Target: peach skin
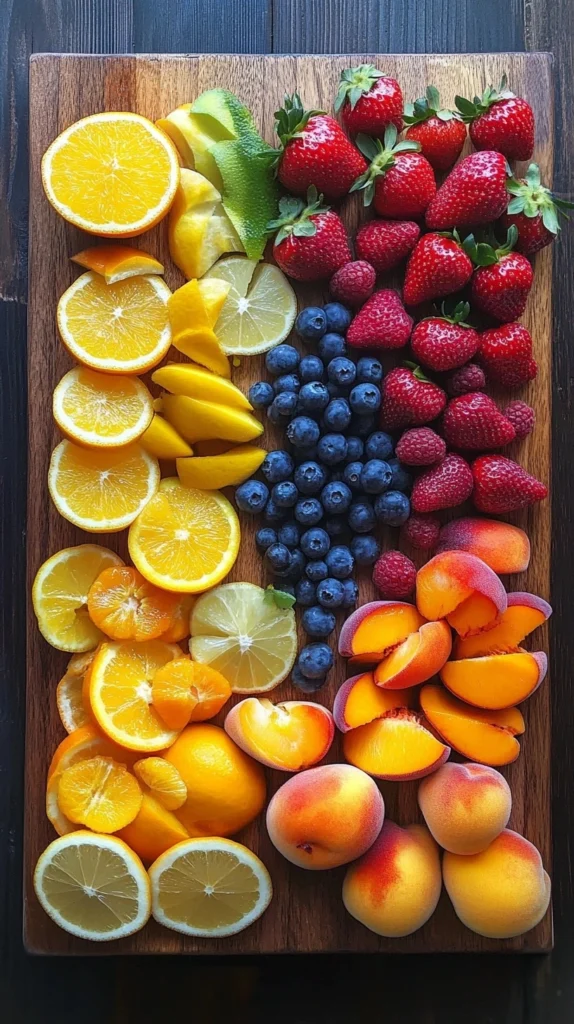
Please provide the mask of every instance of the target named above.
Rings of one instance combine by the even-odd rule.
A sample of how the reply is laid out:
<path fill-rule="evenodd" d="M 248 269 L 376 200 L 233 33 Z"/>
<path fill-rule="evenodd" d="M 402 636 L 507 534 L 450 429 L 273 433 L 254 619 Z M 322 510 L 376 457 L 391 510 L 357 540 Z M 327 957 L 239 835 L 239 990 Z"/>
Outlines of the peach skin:
<path fill-rule="evenodd" d="M 495 623 L 507 607 L 507 596 L 502 582 L 489 566 L 476 556 L 463 551 L 446 551 L 435 556 L 418 571 L 416 586 L 416 602 L 419 612 L 427 619 L 435 620 L 445 618 L 460 636 L 466 636 L 486 628 Z"/>
<path fill-rule="evenodd" d="M 482 852 L 491 843 L 507 824 L 511 813 L 512 801 L 510 788 L 504 778 L 496 769 L 476 763 L 460 764 L 449 761 L 420 783 L 418 790 L 418 803 L 426 823 L 436 842 L 444 849 L 454 854 L 470 855 Z"/>
<path fill-rule="evenodd" d="M 285 782 L 272 797 L 267 810 L 267 829 L 272 843 L 287 860 L 300 867 L 312 870 L 330 869 L 354 860 L 366 852 L 378 835 L 384 820 L 384 802 L 376 783 L 365 773 L 350 765 L 340 764 L 329 764 L 304 771 Z"/>
<path fill-rule="evenodd" d="M 391 601 L 374 601 L 361 606 L 347 618 L 341 629 L 339 639 L 339 653 L 344 657 L 353 659 L 353 663 L 376 663 L 387 653 L 407 638 L 411 633 L 416 632 L 425 621 L 414 605 L 405 602 Z"/>
<path fill-rule="evenodd" d="M 532 594 L 521 592 L 508 593 L 508 607 L 494 627 L 467 638 L 456 637 L 453 649 L 453 658 L 460 659 L 499 653 L 510 653 L 517 650 L 525 638 L 552 615 L 552 608 L 546 601 Z"/>
<path fill-rule="evenodd" d="M 437 673 L 445 664 L 451 652 L 452 644 L 452 636 L 450 627 L 444 620 L 424 624 L 417 632 L 412 634 L 389 654 L 377 667 L 374 672 L 374 682 L 379 687 L 389 689 L 400 689 L 414 686 L 425 682 Z"/>
<path fill-rule="evenodd" d="M 436 770 L 449 756 L 450 748 L 435 736 L 421 714 L 406 708 L 397 708 L 370 723 L 348 731 L 343 737 L 343 752 L 347 761 L 377 778 L 392 781 L 406 781 L 420 778 Z"/>
<path fill-rule="evenodd" d="M 325 707 L 311 702 L 301 701 L 290 701 L 274 704 L 269 699 L 251 697 L 243 700 L 232 708 L 225 719 L 224 729 L 241 749 L 266 766 L 283 771 L 296 772 L 314 765 L 324 757 L 330 748 L 335 732 L 333 717 Z"/>
<path fill-rule="evenodd" d="M 406 936 L 417 930 L 431 917 L 439 900 L 442 884 L 439 851 L 430 833 L 424 826 L 416 824 L 401 828 L 387 818 L 376 841 L 363 857 L 348 868 L 343 885 L 343 902 L 348 912 L 362 924 L 376 934 L 391 938 Z"/>
<path fill-rule="evenodd" d="M 467 703 L 479 708 L 498 710 L 512 707 L 526 699 L 536 690 L 545 677 L 547 669 L 547 655 L 542 652 L 531 653 L 520 649 L 517 653 L 487 655 L 487 656 L 447 662 L 440 671 L 440 677 L 447 689 Z"/>
<path fill-rule="evenodd" d="M 364 672 L 348 679 L 341 685 L 335 697 L 333 708 L 333 715 L 337 728 L 344 733 L 354 728 L 367 724 L 377 718 L 384 716 L 387 712 L 399 707 L 413 707 L 415 702 L 415 690 L 402 689 L 401 691 L 385 690 L 375 685 L 373 672 Z"/>
<path fill-rule="evenodd" d="M 504 829 L 484 851 L 471 856 L 463 856 L 446 852 L 443 859 L 443 879 L 455 911 L 462 923 L 471 930 L 486 937 L 504 939 L 521 935 L 536 926 L 543 918 L 549 906 L 551 890 L 550 878 L 543 867 L 541 856 L 536 847 L 522 836 L 512 830 Z"/>
<path fill-rule="evenodd" d="M 496 573 L 501 575 L 521 572 L 527 570 L 530 559 L 530 543 L 527 534 L 521 529 L 508 523 L 485 518 L 464 517 L 450 522 L 441 528 L 437 550 L 437 554 L 449 550 L 465 551 L 480 558 Z"/>
<path fill-rule="evenodd" d="M 516 707 L 503 710 L 485 710 L 471 707 L 450 694 L 444 687 L 436 684 L 425 684 L 420 693 L 420 704 L 426 718 L 439 735 L 458 752 L 471 760 L 493 766 L 505 765 L 515 760 L 520 753 L 520 746 L 516 736 L 524 733 L 525 728 L 523 716 Z"/>

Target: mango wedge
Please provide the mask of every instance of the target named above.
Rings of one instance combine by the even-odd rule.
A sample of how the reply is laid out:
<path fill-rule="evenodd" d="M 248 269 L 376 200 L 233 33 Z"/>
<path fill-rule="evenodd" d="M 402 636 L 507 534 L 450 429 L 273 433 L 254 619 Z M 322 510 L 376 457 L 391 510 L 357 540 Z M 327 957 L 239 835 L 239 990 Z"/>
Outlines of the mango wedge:
<path fill-rule="evenodd" d="M 222 377 L 230 378 L 231 370 L 229 361 L 219 344 L 217 337 L 211 328 L 206 327 L 187 330 L 172 337 L 172 343 L 175 348 L 196 362 Z"/>
<path fill-rule="evenodd" d="M 267 453 L 264 449 L 249 445 L 241 445 L 224 454 L 204 457 L 178 458 L 176 464 L 180 481 L 185 486 L 209 490 L 219 489 L 227 486 L 240 484 L 255 473 L 263 461 Z"/>
<path fill-rule="evenodd" d="M 160 459 L 171 459 L 184 458 L 193 455 L 193 450 L 176 431 L 172 425 L 156 413 L 153 418 L 151 424 L 140 438 L 139 442 L 145 449 L 149 453 Z"/>
<path fill-rule="evenodd" d="M 263 426 L 249 413 L 229 406 L 179 395 L 173 395 L 164 393 L 162 397 L 165 415 L 174 428 L 191 444 L 197 441 L 217 438 L 242 443 L 250 441 L 262 434 Z"/>
<path fill-rule="evenodd" d="M 199 287 L 199 283 L 196 279 L 192 279 L 172 293 L 167 301 L 168 313 L 173 336 L 188 330 L 201 327 L 206 328 L 212 328 Z"/>
<path fill-rule="evenodd" d="M 231 288 L 231 283 L 220 278 L 215 277 L 211 278 L 203 278 L 197 282 L 200 293 L 206 312 L 210 327 L 214 328 L 224 305 Z"/>
<path fill-rule="evenodd" d="M 248 411 L 252 411 L 252 407 L 244 393 L 229 380 L 216 375 L 198 366 L 191 364 L 183 364 L 173 363 L 160 368 L 153 373 L 152 380 L 161 387 L 173 394 L 215 402 Z"/>

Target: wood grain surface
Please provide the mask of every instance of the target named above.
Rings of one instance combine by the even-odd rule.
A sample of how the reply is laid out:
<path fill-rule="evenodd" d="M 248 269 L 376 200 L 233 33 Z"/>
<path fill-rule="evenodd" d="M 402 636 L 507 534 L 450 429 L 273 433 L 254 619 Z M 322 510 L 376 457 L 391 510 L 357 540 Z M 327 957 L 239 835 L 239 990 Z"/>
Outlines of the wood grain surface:
<path fill-rule="evenodd" d="M 68 257 L 85 246 L 87 238 L 56 216 L 44 197 L 39 171 L 42 152 L 57 133 L 81 116 L 104 109 L 130 109 L 154 119 L 216 84 L 233 89 L 251 108 L 266 137 L 272 141 L 273 111 L 283 93 L 298 89 L 308 106 L 330 106 L 341 69 L 349 65 L 350 57 L 104 57 L 40 55 L 31 64 L 30 143 L 30 187 L 28 586 L 41 562 L 57 549 L 87 538 L 58 516 L 47 495 L 46 476 L 50 453 L 59 438 L 49 415 L 52 388 L 72 363 L 57 335 L 55 319 L 56 300 L 77 275 Z M 30 951 L 48 953 L 240 953 L 348 951 L 379 952 L 545 951 L 552 946 L 551 913 L 534 930 L 514 940 L 494 941 L 475 936 L 458 922 L 444 893 L 437 911 L 425 927 L 406 939 L 389 941 L 370 933 L 347 915 L 339 898 L 343 871 L 312 873 L 291 866 L 272 848 L 261 818 L 237 837 L 262 856 L 272 875 L 275 894 L 270 908 L 261 920 L 242 934 L 226 940 L 194 940 L 164 929 L 152 922 L 133 938 L 103 945 L 78 941 L 55 927 L 36 902 L 31 884 L 34 862 L 54 835 L 44 813 L 45 774 L 52 752 L 63 735 L 53 695 L 67 659 L 42 641 L 29 607 L 28 628 L 25 848 L 25 942 Z M 552 91 L 549 55 L 492 54 L 465 56 L 385 56 L 384 68 L 399 79 L 408 99 L 422 94 L 428 82 L 435 82 L 446 105 L 452 102 L 455 93 L 473 94 L 507 71 L 516 91 L 529 99 L 535 110 L 537 126 L 536 154 L 545 182 L 552 179 L 553 147 Z M 520 759 L 505 771 L 514 793 L 511 825 L 540 847 L 545 864 L 550 865 L 550 684 L 548 680 L 525 706 L 526 729 Z M 524 320 L 533 333 L 540 373 L 526 397 L 537 409 L 536 433 L 513 452 L 530 471 L 547 481 L 550 473 L 551 259 L 548 249 L 536 257 L 535 282 Z M 550 505 L 549 501 L 513 520 L 528 529 L 534 554 L 529 572 L 511 579 L 509 589 L 530 590 L 548 598 L 550 577 Z M 417 819 L 416 784 L 381 784 L 389 816 L 403 825 Z M 264 582 L 260 560 L 254 547 L 252 526 L 244 521 L 241 552 L 231 578 Z M 164 224 L 136 243 L 163 259 L 169 285 L 176 288 L 183 280 L 170 263 Z M 244 360 L 233 379 L 244 388 L 261 374 L 261 360 Z M 346 670 L 340 658 L 329 684 L 316 696 L 329 706 Z M 354 227 L 360 207 L 357 199 L 347 201 L 343 211 L 348 224 Z M 125 551 L 125 535 L 100 540 Z M 300 306 L 320 295 L 310 290 L 299 289 Z M 270 793 L 285 779 L 278 773 L 268 773 Z M 285 683 L 274 695 L 285 699 L 298 694 Z M 361 581 L 362 601 L 374 597 L 367 579 Z M 389 533 L 384 542 L 394 547 L 397 536 Z M 328 760 L 341 759 L 336 745 Z M 277 446 L 280 436 L 267 437 L 271 446 Z M 383 57 L 369 55 L 368 59 L 380 65 Z M 538 645 L 547 649 L 546 634 Z"/>

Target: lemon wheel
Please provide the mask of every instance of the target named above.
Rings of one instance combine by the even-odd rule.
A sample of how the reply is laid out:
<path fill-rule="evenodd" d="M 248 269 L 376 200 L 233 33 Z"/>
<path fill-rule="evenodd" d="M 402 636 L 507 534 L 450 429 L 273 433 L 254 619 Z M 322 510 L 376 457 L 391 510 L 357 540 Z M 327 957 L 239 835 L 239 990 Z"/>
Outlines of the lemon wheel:
<path fill-rule="evenodd" d="M 205 275 L 207 279 L 220 278 L 231 285 L 229 292 L 214 328 L 222 348 L 229 355 L 252 355 L 268 351 L 286 338 L 292 329 L 297 313 L 297 301 L 294 291 L 286 277 L 279 268 L 271 264 L 259 263 L 237 255 L 219 260 Z"/>

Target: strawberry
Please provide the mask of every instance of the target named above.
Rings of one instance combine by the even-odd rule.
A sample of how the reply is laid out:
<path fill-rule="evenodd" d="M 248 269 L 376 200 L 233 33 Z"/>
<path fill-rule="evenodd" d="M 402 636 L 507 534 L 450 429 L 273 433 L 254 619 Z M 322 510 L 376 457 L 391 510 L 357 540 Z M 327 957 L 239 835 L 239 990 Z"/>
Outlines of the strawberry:
<path fill-rule="evenodd" d="M 461 456 L 454 454 L 448 454 L 441 462 L 427 470 L 418 477 L 413 487 L 411 498 L 411 505 L 415 512 L 432 512 L 457 506 L 469 498 L 473 489 L 473 476 L 469 465 Z"/>
<path fill-rule="evenodd" d="M 533 409 L 524 402 L 517 400 L 509 404 L 504 410 L 504 414 L 514 427 L 517 440 L 522 440 L 532 432 L 535 424 L 535 413 Z"/>
<path fill-rule="evenodd" d="M 531 264 L 522 254 L 511 251 L 517 239 L 518 233 L 516 226 L 512 225 L 508 231 L 507 239 L 504 245 L 496 247 L 485 243 L 473 244 L 467 239 L 467 249 L 478 268 L 472 277 L 471 296 L 477 308 L 502 322 L 506 323 L 516 320 L 524 312 L 529 292 L 533 282 L 533 272 Z"/>
<path fill-rule="evenodd" d="M 361 133 L 376 137 L 383 137 L 386 129 L 389 125 L 394 125 L 398 133 L 403 129 L 403 96 L 399 83 L 394 79 L 385 75 L 370 64 L 363 64 L 357 67 L 343 71 L 334 105 L 336 113 L 340 111 L 345 128 L 352 134 Z"/>
<path fill-rule="evenodd" d="M 525 255 L 532 255 L 554 241 L 560 229 L 559 214 L 566 216 L 565 210 L 574 208 L 573 203 L 555 197 L 549 189 L 541 185 L 540 171 L 537 164 L 532 163 L 528 168 L 524 179 L 510 179 L 507 183 L 507 189 L 511 197 L 507 210 L 502 219 L 502 224 L 508 230 L 513 224 L 519 233 L 515 249 Z"/>
<path fill-rule="evenodd" d="M 512 323 L 484 331 L 481 335 L 478 356 L 490 382 L 509 388 L 519 387 L 536 377 L 538 368 L 532 356 L 532 338 L 528 330 L 521 323 Z"/>
<path fill-rule="evenodd" d="M 548 492 L 547 487 L 512 460 L 500 455 L 485 455 L 477 458 L 472 465 L 472 473 L 474 481 L 473 502 L 479 511 L 489 514 L 504 514 L 530 505 L 546 497 Z"/>
<path fill-rule="evenodd" d="M 381 426 L 385 429 L 395 429 L 426 424 L 437 418 L 445 408 L 447 398 L 443 390 L 437 385 L 428 381 L 418 367 L 397 367 L 388 373 L 381 384 L 382 398 L 380 417 Z"/>
<path fill-rule="evenodd" d="M 332 297 L 338 301 L 354 308 L 363 305 L 374 291 L 376 280 L 376 273 L 374 267 L 369 263 L 363 260 L 357 260 L 345 264 L 332 276 L 329 287 Z"/>
<path fill-rule="evenodd" d="M 485 374 L 482 368 L 474 363 L 469 363 L 457 370 L 447 379 L 447 393 L 453 397 L 475 391 L 481 390 L 485 387 L 486 381 Z"/>
<path fill-rule="evenodd" d="M 369 261 L 378 273 L 383 273 L 393 268 L 407 257 L 418 241 L 420 234 L 420 226 L 413 221 L 409 221 L 374 219 L 364 224 L 357 233 L 355 241 L 355 248 L 358 259 Z"/>
<path fill-rule="evenodd" d="M 460 367 L 473 357 L 479 348 L 480 338 L 478 332 L 465 322 L 470 310 L 469 303 L 460 302 L 454 308 L 451 314 L 447 316 L 443 302 L 442 317 L 429 317 L 416 324 L 411 339 L 411 347 L 416 360 L 432 370 L 439 372 Z"/>
<path fill-rule="evenodd" d="M 420 142 L 421 151 L 435 170 L 449 170 L 458 159 L 466 139 L 466 127 L 459 114 L 447 109 L 441 109 L 438 90 L 432 85 L 427 87 L 425 97 L 418 99 L 412 104 L 406 104 L 404 120 L 408 127 L 404 138 Z"/>
<path fill-rule="evenodd" d="M 448 295 L 461 289 L 471 278 L 473 269 L 472 262 L 462 246 L 457 233 L 452 237 L 446 237 L 441 234 L 432 232 L 423 236 L 415 247 L 407 265 L 404 286 L 404 297 L 406 305 L 415 305 Z"/>
<path fill-rule="evenodd" d="M 374 208 L 378 216 L 401 220 L 422 217 L 436 193 L 436 183 L 431 165 L 420 153 L 420 143 L 408 141 L 397 142 L 397 128 L 391 124 L 385 131 L 384 144 L 365 135 L 359 135 L 356 141 L 361 152 L 371 161 L 365 172 L 360 175 L 351 187 L 351 191 L 364 190 L 364 205 L 369 206 L 374 200 Z"/>
<path fill-rule="evenodd" d="M 446 454 L 446 445 L 444 440 L 431 428 L 425 426 L 412 428 L 404 432 L 396 446 L 396 456 L 403 464 L 418 466 L 431 465 L 443 459 Z"/>
<path fill-rule="evenodd" d="M 411 335 L 413 320 L 406 312 L 398 291 L 391 289 L 381 289 L 373 294 L 355 316 L 348 329 L 346 339 L 348 346 L 359 348 L 396 349 L 406 345 Z"/>
<path fill-rule="evenodd" d="M 448 230 L 456 226 L 461 227 L 489 223 L 499 218 L 507 207 L 508 195 L 506 188 L 507 166 L 505 158 L 499 152 L 488 151 L 477 153 L 472 153 L 455 166 L 436 193 L 426 212 L 427 227 L 432 230 Z"/>
<path fill-rule="evenodd" d="M 447 406 L 443 418 L 443 431 L 447 444 L 452 448 L 472 450 L 487 450 L 502 447 L 515 439 L 515 430 L 512 424 L 499 410 L 492 398 L 480 392 L 474 392 L 452 399 Z"/>
<path fill-rule="evenodd" d="M 336 120 L 322 111 L 315 110 L 305 111 L 298 93 L 285 97 L 284 107 L 275 112 L 276 130 L 282 145 L 277 158 L 279 180 L 288 191 L 305 196 L 312 184 L 331 201 L 341 198 L 348 192 L 357 176 L 366 172 L 367 166 L 365 159 L 345 134 Z"/>
<path fill-rule="evenodd" d="M 310 186 L 307 196 L 307 206 L 302 200 L 284 196 L 279 205 L 280 218 L 268 224 L 268 230 L 277 232 L 273 248 L 273 255 L 279 267 L 292 278 L 303 281 L 314 281 L 329 277 L 352 258 L 345 226 L 338 215 L 322 204 L 323 196 L 318 196 L 315 187 Z"/>
<path fill-rule="evenodd" d="M 498 89 L 489 86 L 480 97 L 474 96 L 474 102 L 456 95 L 455 100 L 456 105 L 465 122 L 470 123 L 470 137 L 477 150 L 496 150 L 510 160 L 528 160 L 532 156 L 534 144 L 534 116 L 531 106 L 525 100 L 515 96 L 507 87 L 507 79 L 505 74 Z"/>
<path fill-rule="evenodd" d="M 437 517 L 430 515 L 412 514 L 405 524 L 401 527 L 400 536 L 401 541 L 405 541 L 420 550 L 430 550 L 437 546 L 439 538 L 441 525 L 440 521 Z"/>

